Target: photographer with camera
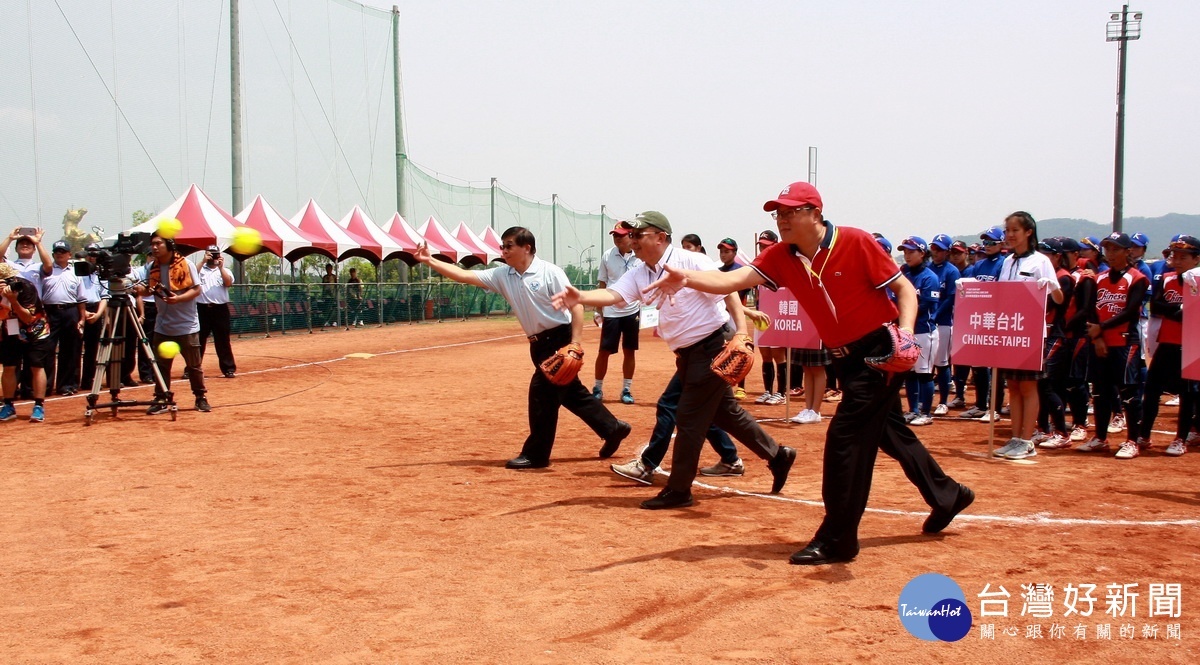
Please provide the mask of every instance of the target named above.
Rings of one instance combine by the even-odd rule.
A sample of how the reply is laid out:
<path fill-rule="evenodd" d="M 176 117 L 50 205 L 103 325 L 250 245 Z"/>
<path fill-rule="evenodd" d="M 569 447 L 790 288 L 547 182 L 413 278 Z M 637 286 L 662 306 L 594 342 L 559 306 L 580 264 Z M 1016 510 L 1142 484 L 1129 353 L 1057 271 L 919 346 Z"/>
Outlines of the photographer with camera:
<path fill-rule="evenodd" d="M 86 312 L 84 318 L 83 345 L 83 360 L 80 387 L 92 386 L 95 374 L 97 356 L 109 294 L 106 285 L 102 285 L 99 274 L 95 269 L 98 253 L 103 248 L 97 243 L 91 243 L 85 247 L 85 254 L 76 256 L 92 266 L 87 275 L 80 276 L 82 292 L 86 301 Z"/>
<path fill-rule="evenodd" d="M 176 342 L 184 359 L 197 411 L 207 412 L 212 410 L 206 398 L 206 390 L 200 361 L 199 322 L 196 299 L 202 291 L 196 267 L 177 252 L 174 241 L 154 232 L 149 243 L 151 260 L 146 267 L 146 283 L 135 285 L 134 290 L 140 295 L 151 294 L 155 296 L 158 308 L 152 345 L 157 357 L 156 361 L 168 390 L 170 386 L 173 357 L 163 357 L 161 347 L 164 342 Z M 155 403 L 148 408 L 147 415 L 167 413 L 171 407 L 168 396 L 160 393 L 155 395 Z"/>
<path fill-rule="evenodd" d="M 230 340 L 231 324 L 229 288 L 234 284 L 234 276 L 224 265 L 223 256 L 218 246 L 212 245 L 207 248 L 202 261 L 198 266 L 201 293 L 196 299 L 199 319 L 200 356 L 202 360 L 206 350 L 207 340 L 211 332 L 218 358 L 220 370 L 225 378 L 234 378 L 236 374 L 236 364 L 233 354 Z"/>
<path fill-rule="evenodd" d="M 5 261 L 16 269 L 18 275 L 33 284 L 40 298 L 42 291 L 41 269 L 45 266 L 52 266 L 52 258 L 41 243 L 44 232 L 42 228 L 28 227 L 17 227 L 0 241 L 0 257 L 6 257 L 9 246 L 15 242 L 18 259 Z M 31 367 L 24 361 L 18 371 L 18 391 L 22 399 L 33 399 Z"/>
<path fill-rule="evenodd" d="M 51 327 L 51 343 L 57 354 L 57 363 L 52 362 L 46 367 L 48 386 L 55 385 L 57 394 L 67 396 L 75 394 L 78 390 L 82 334 L 86 312 L 86 299 L 82 290 L 82 281 L 70 264 L 71 256 L 69 245 L 63 241 L 58 241 L 53 244 L 54 265 L 49 269 L 42 267 L 42 299 Z"/>
<path fill-rule="evenodd" d="M 17 387 L 17 369 L 24 360 L 31 369 L 31 382 L 34 404 L 30 419 L 31 424 L 45 421 L 44 402 L 47 384 L 45 366 L 52 356 L 51 329 L 35 285 L 18 275 L 17 268 L 4 262 L 0 268 L 0 322 L 0 364 L 4 365 L 0 383 L 3 393 L 3 404 L 0 408 L 0 422 L 16 419 L 16 412 L 13 403 Z"/>

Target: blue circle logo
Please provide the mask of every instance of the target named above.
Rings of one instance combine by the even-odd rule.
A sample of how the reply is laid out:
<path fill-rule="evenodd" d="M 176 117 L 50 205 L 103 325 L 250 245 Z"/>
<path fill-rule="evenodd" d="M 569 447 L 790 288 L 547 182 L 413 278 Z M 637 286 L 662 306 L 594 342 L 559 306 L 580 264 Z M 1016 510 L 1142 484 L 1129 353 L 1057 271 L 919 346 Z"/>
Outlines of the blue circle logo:
<path fill-rule="evenodd" d="M 900 593 L 898 604 L 899 617 L 907 632 L 923 640 L 951 642 L 960 640 L 967 635 L 971 628 L 973 619 L 961 587 L 952 578 L 936 573 L 928 573 L 916 577 L 909 582 Z"/>

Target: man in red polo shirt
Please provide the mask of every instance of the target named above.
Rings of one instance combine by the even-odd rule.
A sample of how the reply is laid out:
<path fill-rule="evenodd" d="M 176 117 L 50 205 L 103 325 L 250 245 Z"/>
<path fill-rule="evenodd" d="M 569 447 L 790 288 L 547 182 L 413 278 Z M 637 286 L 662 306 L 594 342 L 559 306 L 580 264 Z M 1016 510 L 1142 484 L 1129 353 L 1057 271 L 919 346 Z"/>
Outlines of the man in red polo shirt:
<path fill-rule="evenodd" d="M 859 553 L 858 526 L 867 504 L 876 454 L 879 449 L 897 460 L 932 510 L 923 527 L 925 533 L 938 533 L 975 499 L 972 490 L 948 478 L 903 420 L 899 396 L 904 376 L 882 372 L 865 362 L 865 358 L 887 354 L 892 342 L 884 324 L 896 320 L 911 335 L 917 311 L 917 293 L 870 233 L 850 227 L 836 227 L 822 217 L 822 198 L 812 185 L 797 181 L 763 206 L 776 219 L 781 242 L 761 253 L 751 266 L 730 272 L 679 270 L 668 266 L 663 278 L 647 287 L 648 300 L 668 297 L 685 286 L 703 292 L 726 293 L 763 284 L 768 288 L 789 287 L 810 317 L 831 354 L 843 387 L 843 397 L 829 425 L 824 453 L 822 496 L 827 514 L 809 545 L 792 555 L 791 564 L 810 565 L 849 561 Z M 896 295 L 896 305 L 888 297 L 885 286 Z"/>

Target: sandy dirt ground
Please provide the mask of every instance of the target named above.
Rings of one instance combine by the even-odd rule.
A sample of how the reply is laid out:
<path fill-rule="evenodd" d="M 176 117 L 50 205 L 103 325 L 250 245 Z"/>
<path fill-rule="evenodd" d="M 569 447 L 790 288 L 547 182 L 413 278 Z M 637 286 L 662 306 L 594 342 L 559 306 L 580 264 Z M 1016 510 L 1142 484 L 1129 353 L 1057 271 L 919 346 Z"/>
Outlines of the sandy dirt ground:
<path fill-rule="evenodd" d="M 606 405 L 635 429 L 613 460 L 597 460 L 600 440 L 564 411 L 550 469 L 518 472 L 502 468 L 526 436 L 527 343 L 512 319 L 490 319 L 238 340 L 238 378 L 209 378 L 211 414 L 195 413 L 186 394 L 177 421 L 128 409 L 84 427 L 82 396 L 50 400 L 45 424 L 29 424 L 27 403 L 16 421 L 0 424 L 0 661 L 15 663 L 299 663 L 1018 662 L 1196 662 L 1200 655 L 1200 613 L 1192 599 L 1200 590 L 1200 449 L 1178 459 L 1161 455 L 1169 436 L 1158 436 L 1156 450 L 1132 461 L 1053 450 L 1023 464 L 987 460 L 988 425 L 944 419 L 918 432 L 948 473 L 976 490 L 977 502 L 939 537 L 919 533 L 927 508 L 893 461 L 880 455 L 859 557 L 851 563 L 812 568 L 788 565 L 788 556 L 806 543 L 820 521 L 820 459 L 826 425 L 765 424 L 776 438 L 801 454 L 781 495 L 769 497 L 770 475 L 763 462 L 747 454 L 745 477 L 711 479 L 688 510 L 644 511 L 637 504 L 658 491 L 612 475 L 608 462 L 626 462 L 647 439 L 654 420 L 654 402 L 673 370 L 673 357 L 660 340 L 644 336 L 631 406 L 619 403 L 619 362 L 612 363 Z M 898 619 L 898 594 L 913 577 L 932 571 L 959 583 L 976 621 L 967 637 L 954 643 L 926 642 L 911 636 Z M 1097 584 L 1091 616 L 1064 616 L 1064 586 Z M 1052 617 L 1023 616 L 1022 584 L 1053 588 Z M 1106 614 L 1106 586 L 1137 584 L 1135 604 L 1122 618 Z M 1008 591 L 1007 616 L 980 617 L 982 591 Z M 1150 584 L 1180 584 L 1174 612 L 1169 592 L 1152 601 Z M 782 418 L 785 408 L 750 405 L 759 418 Z M 599 332 L 589 327 L 587 385 Z M 1168 429 L 1176 410 L 1164 407 L 1158 429 Z M 761 384 L 757 368 L 749 380 L 752 397 Z M 1101 625 L 1111 625 L 1111 640 L 1096 636 Z M 145 386 L 122 393 L 145 398 Z M 205 366 L 217 375 L 211 348 Z"/>

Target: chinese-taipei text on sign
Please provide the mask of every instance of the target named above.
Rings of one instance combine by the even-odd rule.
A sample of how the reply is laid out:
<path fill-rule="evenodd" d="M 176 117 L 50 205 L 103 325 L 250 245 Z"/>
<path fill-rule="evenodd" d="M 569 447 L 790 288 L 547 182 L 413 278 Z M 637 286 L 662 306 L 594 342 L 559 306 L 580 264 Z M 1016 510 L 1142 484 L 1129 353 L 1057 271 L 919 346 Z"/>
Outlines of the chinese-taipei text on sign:
<path fill-rule="evenodd" d="M 1200 380 L 1200 294 L 1195 293 L 1191 288 L 1185 285 L 1183 289 L 1182 360 L 1182 378 L 1189 380 Z"/>
<path fill-rule="evenodd" d="M 771 317 L 771 323 L 767 330 L 759 333 L 756 341 L 758 345 L 769 347 L 807 349 L 818 349 L 821 345 L 820 339 L 814 324 L 798 302 L 795 296 L 786 288 L 779 288 L 776 292 L 763 288 L 759 290 L 757 308 Z"/>
<path fill-rule="evenodd" d="M 981 367 L 1038 371 L 1042 370 L 1046 328 L 1045 323 L 1047 294 L 1033 282 L 969 282 L 963 284 L 955 303 L 951 354 L 953 363 Z"/>

